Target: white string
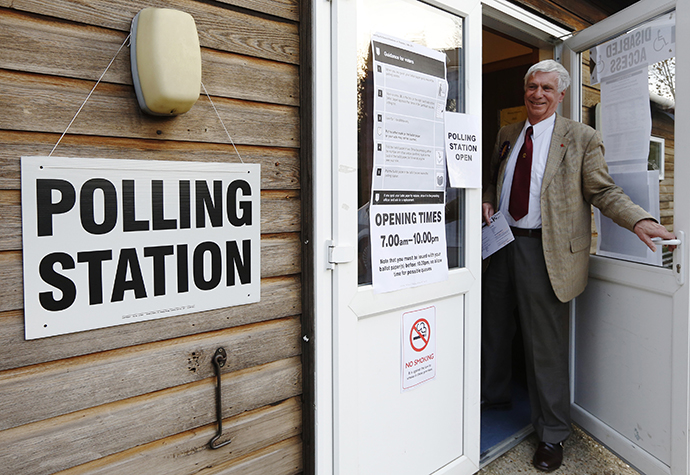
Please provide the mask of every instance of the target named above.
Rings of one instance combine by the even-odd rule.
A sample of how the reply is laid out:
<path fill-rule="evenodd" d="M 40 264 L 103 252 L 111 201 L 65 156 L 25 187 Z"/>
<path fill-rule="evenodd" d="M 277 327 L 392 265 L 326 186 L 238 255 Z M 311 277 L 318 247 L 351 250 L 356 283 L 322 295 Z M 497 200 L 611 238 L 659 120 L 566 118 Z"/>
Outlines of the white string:
<path fill-rule="evenodd" d="M 122 49 L 130 38 L 131 32 L 125 39 L 91 90 L 58 140 L 49 154 L 51 156 L 75 120 L 107 72 Z M 238 157 L 243 164 L 244 162 L 227 129 L 203 82 L 201 82 L 202 87 L 212 106 L 220 122 Z"/>
<path fill-rule="evenodd" d="M 48 157 L 52 156 L 53 153 L 81 111 L 86 103 L 113 63 L 117 56 L 130 38 L 131 32 L 125 39 L 118 50 L 113 57 L 108 65 L 103 72 L 98 80 L 89 93 L 64 131 L 51 151 Z"/>
<path fill-rule="evenodd" d="M 205 86 L 201 81 L 201 85 L 211 104 L 225 131 L 237 155 L 242 163 L 245 164 L 237 149 L 222 119 Z"/>

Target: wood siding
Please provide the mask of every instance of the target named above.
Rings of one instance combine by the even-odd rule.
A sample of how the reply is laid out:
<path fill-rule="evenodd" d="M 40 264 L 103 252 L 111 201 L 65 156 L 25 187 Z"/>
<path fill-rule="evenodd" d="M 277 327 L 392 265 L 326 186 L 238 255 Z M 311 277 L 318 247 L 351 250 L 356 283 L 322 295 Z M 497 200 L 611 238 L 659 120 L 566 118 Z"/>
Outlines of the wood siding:
<path fill-rule="evenodd" d="M 299 0 L 142 1 L 132 0 L 52 1 L 0 0 L 0 157 L 0 348 L 0 472 L 18 474 L 277 474 L 302 473 L 302 323 L 299 38 Z M 201 44 L 203 81 L 245 163 L 261 163 L 261 300 L 257 303 L 34 340 L 24 340 L 20 156 L 48 154 L 129 32 L 132 19 L 142 8 L 153 6 L 179 9 L 194 16 Z M 173 161 L 236 162 L 240 161 L 204 92 L 189 113 L 173 118 L 147 117 L 138 107 L 131 79 L 129 47 L 123 48 L 53 155 L 57 156 Z M 228 361 L 223 370 L 223 440 L 232 436 L 232 443 L 216 451 L 206 446 L 216 432 L 215 379 L 211 358 L 220 345 L 228 351 Z"/>
<path fill-rule="evenodd" d="M 511 2 L 533 11 L 548 19 L 559 24 L 572 31 L 581 30 L 597 22 L 602 20 L 608 16 L 629 6 L 638 0 L 510 0 Z"/>

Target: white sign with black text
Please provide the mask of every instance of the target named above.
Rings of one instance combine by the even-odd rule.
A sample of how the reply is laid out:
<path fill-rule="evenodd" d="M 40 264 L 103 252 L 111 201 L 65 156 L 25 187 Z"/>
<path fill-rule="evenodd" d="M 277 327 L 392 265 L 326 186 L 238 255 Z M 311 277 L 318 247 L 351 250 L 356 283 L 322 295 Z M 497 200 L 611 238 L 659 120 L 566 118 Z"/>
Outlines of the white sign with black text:
<path fill-rule="evenodd" d="M 42 157 L 21 157 L 25 329 L 26 339 L 33 339 L 256 302 L 260 300 L 260 165 Z"/>
<path fill-rule="evenodd" d="M 482 181 L 481 119 L 477 116 L 461 113 L 456 113 L 445 111 L 445 135 L 446 157 L 450 186 L 456 188 L 482 188 Z"/>
<path fill-rule="evenodd" d="M 369 209 L 373 292 L 388 292 L 441 281 L 448 279 L 445 225 L 445 191 L 446 183 L 444 153 L 444 115 L 448 90 L 445 54 L 398 38 L 375 34 L 372 38 L 374 81 L 374 125 L 372 191 Z"/>

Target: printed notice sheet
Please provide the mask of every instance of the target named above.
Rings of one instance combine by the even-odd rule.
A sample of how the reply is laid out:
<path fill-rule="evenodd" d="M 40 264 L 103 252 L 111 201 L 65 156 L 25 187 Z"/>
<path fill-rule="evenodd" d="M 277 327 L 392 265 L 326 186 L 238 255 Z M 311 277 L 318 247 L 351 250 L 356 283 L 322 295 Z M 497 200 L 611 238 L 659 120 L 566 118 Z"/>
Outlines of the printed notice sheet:
<path fill-rule="evenodd" d="M 647 68 L 642 67 L 621 76 L 603 81 L 601 85 L 602 126 L 601 131 L 606 150 L 605 156 L 608 165 L 623 165 L 629 167 L 627 171 L 646 171 L 649 152 L 649 140 L 652 126 Z"/>
<path fill-rule="evenodd" d="M 455 188 L 482 188 L 482 183 L 481 175 L 482 169 L 481 124 L 481 117 L 462 113 L 445 112 L 445 134 L 447 163 L 450 185 Z"/>
<path fill-rule="evenodd" d="M 445 199 L 444 114 L 447 97 L 446 64 L 444 54 L 404 40 L 374 33 L 372 40 L 374 83 L 374 126 L 372 188 L 370 207 L 370 223 L 372 258 L 372 279 L 375 292 L 386 292 L 446 280 L 448 275 L 445 227 Z"/>
<path fill-rule="evenodd" d="M 501 212 L 499 210 L 490 218 L 491 224 L 487 225 L 483 222 L 482 233 L 482 258 L 485 259 L 499 250 L 514 240 L 514 238 L 507 221 Z"/>
<path fill-rule="evenodd" d="M 648 71 L 649 65 L 675 56 L 675 13 L 671 12 L 646 23 L 592 49 L 590 55 L 595 66 L 592 70 L 591 84 L 601 82 L 601 130 L 606 152 L 605 157 L 611 175 L 615 181 L 635 203 L 642 207 L 659 220 L 659 193 L 658 172 L 648 171 L 648 163 L 650 136 L 652 127 Z M 652 253 L 634 234 L 622 229 L 595 209 L 595 219 L 599 236 L 597 243 L 597 254 L 622 259 L 656 265 L 662 265 L 661 252 Z"/>

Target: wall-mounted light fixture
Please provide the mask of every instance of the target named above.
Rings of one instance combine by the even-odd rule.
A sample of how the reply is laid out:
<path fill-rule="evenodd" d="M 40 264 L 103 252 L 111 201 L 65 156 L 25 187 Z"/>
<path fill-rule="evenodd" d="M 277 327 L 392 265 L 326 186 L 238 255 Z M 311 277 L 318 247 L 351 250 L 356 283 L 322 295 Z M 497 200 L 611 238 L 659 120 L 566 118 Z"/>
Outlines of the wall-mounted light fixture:
<path fill-rule="evenodd" d="M 185 12 L 171 9 L 153 8 L 145 8 L 138 13 L 132 21 L 131 34 L 131 62 L 133 81 L 140 108 L 148 114 L 167 116 L 180 114 L 188 111 L 196 102 L 200 94 L 201 74 L 201 57 L 198 35 L 193 17 Z"/>

